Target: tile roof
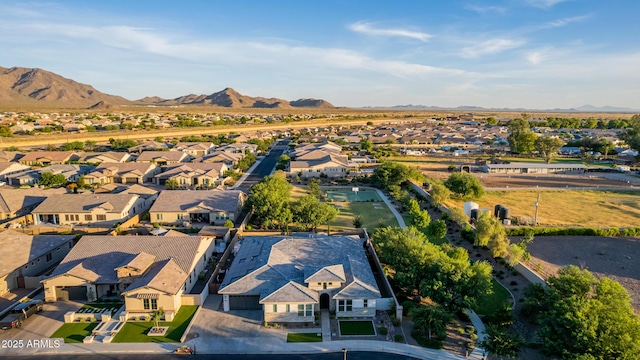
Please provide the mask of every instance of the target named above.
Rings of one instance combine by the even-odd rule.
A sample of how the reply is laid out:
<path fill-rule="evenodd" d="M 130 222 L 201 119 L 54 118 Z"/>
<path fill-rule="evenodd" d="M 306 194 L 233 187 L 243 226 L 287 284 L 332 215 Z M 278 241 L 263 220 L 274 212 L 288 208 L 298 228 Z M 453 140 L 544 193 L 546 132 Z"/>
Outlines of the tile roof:
<path fill-rule="evenodd" d="M 149 212 L 182 212 L 195 207 L 200 207 L 208 209 L 212 211 L 229 212 L 235 212 L 241 204 L 241 198 L 245 194 L 239 190 L 217 190 L 199 190 L 195 191 L 187 190 L 166 190 L 162 191 L 152 206 Z"/>
<path fill-rule="evenodd" d="M 307 238 L 302 235 L 291 237 L 287 236 L 267 237 L 247 237 L 241 242 L 241 246 L 220 288 L 219 293 L 228 294 L 260 295 L 265 298 L 290 282 L 294 282 L 306 288 L 305 278 L 312 275 L 322 268 L 326 268 L 339 273 L 338 266 L 342 266 L 344 270 L 344 275 L 347 285 L 357 282 L 357 285 L 348 286 L 348 294 L 358 298 L 380 298 L 380 293 L 360 238 L 356 236 L 329 236 L 316 234 Z"/>
<path fill-rule="evenodd" d="M 67 273 L 98 283 L 113 284 L 118 282 L 117 274 L 115 269 L 129 263 L 142 252 L 155 256 L 156 263 L 172 259 L 179 268 L 186 273 L 189 273 L 198 253 L 198 249 L 204 238 L 197 236 L 87 236 L 82 237 L 70 252 L 54 270 L 49 278 L 60 276 Z"/>
<path fill-rule="evenodd" d="M 305 303 L 306 302 L 317 303 L 319 299 L 319 295 L 317 291 L 309 289 L 309 288 L 293 281 L 290 281 L 270 294 L 266 294 L 260 301 L 260 303 L 285 302 Z"/>
<path fill-rule="evenodd" d="M 28 235 L 12 230 L 5 230 L 0 233 L 0 247 L 4 255 L 0 264 L 0 276 L 8 273 L 19 267 L 24 265 L 58 247 L 73 239 L 74 235 L 40 235 L 38 236 Z"/>
<path fill-rule="evenodd" d="M 169 259 L 155 263 L 144 276 L 138 278 L 131 284 L 127 288 L 123 293 L 124 294 L 146 287 L 150 288 L 169 294 L 176 294 L 181 288 L 189 274 L 180 268 L 173 259 Z"/>
<path fill-rule="evenodd" d="M 89 213 L 95 208 L 102 208 L 111 213 L 121 213 L 126 210 L 134 203 L 138 196 L 133 194 L 115 194 L 103 193 L 99 194 L 86 193 L 82 194 L 65 194 L 53 195 L 49 197 L 32 212 L 35 213 Z"/>

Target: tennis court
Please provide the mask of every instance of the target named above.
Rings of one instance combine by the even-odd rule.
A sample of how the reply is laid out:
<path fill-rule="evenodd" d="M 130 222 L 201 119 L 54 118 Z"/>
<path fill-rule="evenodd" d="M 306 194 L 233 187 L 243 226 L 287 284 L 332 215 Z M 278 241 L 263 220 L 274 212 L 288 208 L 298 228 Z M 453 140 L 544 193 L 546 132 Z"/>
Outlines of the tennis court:
<path fill-rule="evenodd" d="M 328 189 L 326 193 L 330 201 L 339 202 L 361 202 L 378 201 L 382 201 L 379 195 L 375 190 L 363 189 L 358 189 L 358 191 L 354 191 L 346 189 Z"/>

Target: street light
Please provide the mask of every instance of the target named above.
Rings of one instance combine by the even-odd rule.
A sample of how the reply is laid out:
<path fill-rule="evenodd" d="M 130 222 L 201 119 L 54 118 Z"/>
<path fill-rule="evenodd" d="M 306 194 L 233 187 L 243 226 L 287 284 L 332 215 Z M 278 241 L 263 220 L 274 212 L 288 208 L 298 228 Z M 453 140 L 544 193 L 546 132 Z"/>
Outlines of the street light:
<path fill-rule="evenodd" d="M 343 353 L 343 360 L 347 360 L 347 349 L 345 348 L 342 349 Z"/>

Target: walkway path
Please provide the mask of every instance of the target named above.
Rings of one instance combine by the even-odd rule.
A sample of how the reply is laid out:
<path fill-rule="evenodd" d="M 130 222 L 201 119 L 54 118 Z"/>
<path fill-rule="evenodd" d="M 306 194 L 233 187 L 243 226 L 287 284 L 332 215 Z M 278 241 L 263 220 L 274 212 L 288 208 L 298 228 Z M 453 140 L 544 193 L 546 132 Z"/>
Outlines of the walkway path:
<path fill-rule="evenodd" d="M 322 309 L 321 312 L 321 320 L 322 334 L 322 338 L 323 342 L 331 342 L 331 334 L 330 317 L 329 310 L 327 309 Z"/>

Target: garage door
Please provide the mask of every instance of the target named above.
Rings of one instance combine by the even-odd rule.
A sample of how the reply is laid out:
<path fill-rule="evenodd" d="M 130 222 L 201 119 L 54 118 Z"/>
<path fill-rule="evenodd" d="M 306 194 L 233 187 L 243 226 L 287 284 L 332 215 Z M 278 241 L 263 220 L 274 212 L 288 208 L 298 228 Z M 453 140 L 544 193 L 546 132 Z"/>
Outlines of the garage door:
<path fill-rule="evenodd" d="M 237 295 L 229 297 L 229 302 L 230 310 L 262 310 L 262 305 L 258 303 L 260 296 L 252 296 Z"/>
<path fill-rule="evenodd" d="M 87 291 L 85 286 L 74 286 L 72 287 L 56 287 L 56 293 L 58 300 L 75 300 L 73 301 L 82 300 L 88 300 L 86 295 Z"/>

